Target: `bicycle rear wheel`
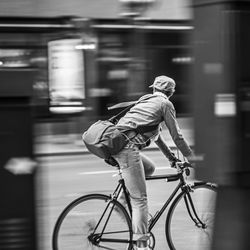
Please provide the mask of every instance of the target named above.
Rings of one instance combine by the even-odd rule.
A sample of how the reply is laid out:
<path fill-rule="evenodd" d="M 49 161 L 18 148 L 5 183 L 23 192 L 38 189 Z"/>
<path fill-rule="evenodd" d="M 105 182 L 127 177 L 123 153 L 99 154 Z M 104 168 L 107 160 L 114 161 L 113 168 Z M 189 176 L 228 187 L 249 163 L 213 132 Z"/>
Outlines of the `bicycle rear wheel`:
<path fill-rule="evenodd" d="M 115 200 L 111 200 L 108 196 L 100 194 L 91 194 L 78 198 L 67 206 L 60 215 L 55 225 L 52 238 L 53 250 L 95 250 L 99 249 L 122 250 L 132 250 L 132 229 L 130 217 L 123 206 Z"/>
<path fill-rule="evenodd" d="M 182 191 L 173 202 L 169 210 L 166 221 L 166 226 L 165 230 L 168 243 L 171 250 L 190 250 L 188 249 L 197 250 L 206 250 L 210 249 L 212 241 L 212 235 L 215 215 L 216 195 L 216 187 L 210 184 L 198 184 L 191 187 L 193 190 L 187 193 Z M 192 202 L 194 208 L 192 208 Z"/>

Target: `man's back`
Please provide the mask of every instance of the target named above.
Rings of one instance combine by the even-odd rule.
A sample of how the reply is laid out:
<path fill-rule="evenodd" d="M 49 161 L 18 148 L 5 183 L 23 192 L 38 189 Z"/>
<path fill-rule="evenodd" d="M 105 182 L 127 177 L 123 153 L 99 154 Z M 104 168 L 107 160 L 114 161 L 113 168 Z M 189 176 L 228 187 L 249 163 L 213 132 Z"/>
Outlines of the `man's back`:
<path fill-rule="evenodd" d="M 117 125 L 119 126 L 123 126 L 132 128 L 136 128 L 139 126 L 147 126 L 159 124 L 164 120 L 163 115 L 163 105 L 167 105 L 171 106 L 172 104 L 166 97 L 156 94 L 150 94 L 144 96 L 139 99 L 139 103 L 137 104 L 128 111 L 125 116 L 121 118 Z"/>
<path fill-rule="evenodd" d="M 127 112 L 125 116 L 121 118 L 117 125 L 117 126 L 133 128 L 134 130 L 140 126 L 160 125 L 163 120 L 166 126 L 169 130 L 171 136 L 176 145 L 181 151 L 185 156 L 190 154 L 191 151 L 187 143 L 183 137 L 177 122 L 176 117 L 175 109 L 172 103 L 167 96 L 160 92 L 155 92 L 152 94 L 143 96 L 138 100 L 142 100 Z M 134 141 L 137 145 L 142 145 L 142 148 L 149 144 L 150 139 L 155 139 L 158 134 L 160 130 L 160 126 L 158 128 L 146 133 L 137 136 Z M 146 98 L 150 96 L 150 98 Z"/>

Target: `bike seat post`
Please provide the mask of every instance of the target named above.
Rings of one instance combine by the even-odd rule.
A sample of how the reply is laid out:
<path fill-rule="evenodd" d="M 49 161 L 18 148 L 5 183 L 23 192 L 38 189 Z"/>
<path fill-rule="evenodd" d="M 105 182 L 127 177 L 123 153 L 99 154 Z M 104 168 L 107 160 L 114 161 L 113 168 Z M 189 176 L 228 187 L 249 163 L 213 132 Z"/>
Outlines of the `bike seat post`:
<path fill-rule="evenodd" d="M 121 180 L 123 178 L 122 174 L 122 170 L 119 166 L 118 169 L 118 174 Z"/>
<path fill-rule="evenodd" d="M 176 168 L 178 173 L 182 173 L 182 167 L 183 163 L 176 162 Z"/>

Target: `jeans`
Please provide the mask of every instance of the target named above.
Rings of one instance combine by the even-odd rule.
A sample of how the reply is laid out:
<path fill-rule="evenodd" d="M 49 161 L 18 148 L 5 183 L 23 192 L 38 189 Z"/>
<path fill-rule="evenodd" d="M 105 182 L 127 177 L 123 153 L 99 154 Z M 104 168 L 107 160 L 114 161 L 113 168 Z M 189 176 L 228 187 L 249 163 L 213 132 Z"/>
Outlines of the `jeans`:
<path fill-rule="evenodd" d="M 114 157 L 118 162 L 122 170 L 124 180 L 127 188 L 130 194 L 132 209 L 132 221 L 134 236 L 135 240 L 147 235 L 148 231 L 148 202 L 145 177 L 146 176 L 152 175 L 155 169 L 154 164 L 144 155 L 140 151 L 133 143 L 129 143 L 121 152 L 114 156 Z M 122 204 L 123 197 L 120 197 L 119 200 Z"/>

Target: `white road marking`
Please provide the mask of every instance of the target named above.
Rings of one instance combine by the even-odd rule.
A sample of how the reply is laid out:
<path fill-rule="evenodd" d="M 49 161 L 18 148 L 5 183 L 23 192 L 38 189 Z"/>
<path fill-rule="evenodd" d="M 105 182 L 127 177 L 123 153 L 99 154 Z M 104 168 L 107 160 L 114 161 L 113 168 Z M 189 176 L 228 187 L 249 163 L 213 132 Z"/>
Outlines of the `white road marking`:
<path fill-rule="evenodd" d="M 118 171 L 114 170 L 107 170 L 103 171 L 97 171 L 83 172 L 77 173 L 80 175 L 89 175 L 104 174 L 115 173 Z"/>
<path fill-rule="evenodd" d="M 69 215 L 72 216 L 79 216 L 94 215 L 98 215 L 98 212 L 91 211 L 93 212 L 70 212 Z"/>
<path fill-rule="evenodd" d="M 82 172 L 78 173 L 78 175 L 91 175 L 104 174 L 117 173 L 117 170 L 105 170 L 103 171 L 98 171 Z M 171 169 L 171 167 L 167 167 L 163 166 L 165 167 L 157 167 L 156 170 L 160 170 Z"/>

